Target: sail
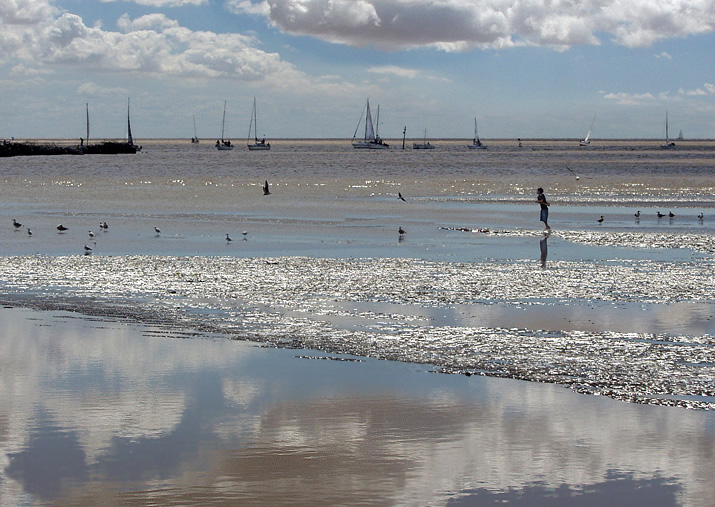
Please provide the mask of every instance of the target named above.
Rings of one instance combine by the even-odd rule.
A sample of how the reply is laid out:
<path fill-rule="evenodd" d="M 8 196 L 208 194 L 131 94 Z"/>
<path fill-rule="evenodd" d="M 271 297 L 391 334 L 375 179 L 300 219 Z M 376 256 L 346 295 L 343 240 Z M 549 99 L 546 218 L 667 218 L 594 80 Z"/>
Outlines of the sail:
<path fill-rule="evenodd" d="M 127 121 L 128 129 L 128 143 L 133 146 L 133 139 L 131 130 L 130 117 L 130 100 L 128 97 Z"/>
<path fill-rule="evenodd" d="M 86 103 L 86 141 L 88 145 L 89 143 L 90 131 L 89 116 L 88 107 L 88 103 Z"/>
<path fill-rule="evenodd" d="M 369 101 L 367 103 L 366 121 L 365 132 L 365 141 L 375 141 L 376 137 L 373 126 L 370 110 Z"/>

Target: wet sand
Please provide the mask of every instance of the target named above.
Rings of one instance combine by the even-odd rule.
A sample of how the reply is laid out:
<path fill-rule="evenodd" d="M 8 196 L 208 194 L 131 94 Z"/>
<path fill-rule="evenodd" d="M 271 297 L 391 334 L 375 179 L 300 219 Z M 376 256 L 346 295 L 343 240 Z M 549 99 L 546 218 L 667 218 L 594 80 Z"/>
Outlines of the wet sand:
<path fill-rule="evenodd" d="M 707 505 L 715 495 L 709 464 L 715 447 L 715 413 L 623 403 L 603 397 L 584 396 L 554 385 L 493 378 L 433 374 L 429 366 L 302 350 L 273 349 L 175 327 L 135 324 L 126 319 L 94 318 L 72 313 L 0 308 L 0 367 L 0 450 L 0 501 L 5 505 L 491 505 L 507 501 L 528 505 Z"/>

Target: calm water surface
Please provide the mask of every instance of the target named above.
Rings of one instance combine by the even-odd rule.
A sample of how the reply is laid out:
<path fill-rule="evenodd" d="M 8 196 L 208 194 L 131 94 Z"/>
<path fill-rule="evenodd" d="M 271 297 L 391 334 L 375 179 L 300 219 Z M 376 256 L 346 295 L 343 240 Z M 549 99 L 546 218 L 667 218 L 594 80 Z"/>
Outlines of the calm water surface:
<path fill-rule="evenodd" d="M 293 350 L 268 349 L 173 329 L 71 315 L 2 308 L 0 346 L 0 502 L 4 505 L 171 504 L 194 505 L 489 505 L 509 501 L 527 505 L 711 505 L 715 494 L 711 466 L 715 443 L 715 413 L 626 404 L 599 397 L 583 396 L 553 385 L 429 373 L 429 367 Z"/>

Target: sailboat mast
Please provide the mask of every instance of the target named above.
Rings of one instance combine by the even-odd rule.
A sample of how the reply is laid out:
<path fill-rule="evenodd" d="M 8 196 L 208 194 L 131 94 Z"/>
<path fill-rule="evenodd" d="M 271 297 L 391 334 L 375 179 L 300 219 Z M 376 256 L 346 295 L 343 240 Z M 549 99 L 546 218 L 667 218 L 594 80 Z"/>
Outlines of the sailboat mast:
<path fill-rule="evenodd" d="M 193 136 L 197 139 L 198 139 L 197 132 L 196 128 L 195 115 L 193 115 L 193 123 L 195 136 Z"/>
<path fill-rule="evenodd" d="M 668 113 L 666 110 L 665 132 L 665 140 L 667 144 L 669 140 L 668 129 Z"/>
<path fill-rule="evenodd" d="M 224 103 L 223 119 L 222 122 L 221 140 L 223 143 L 224 137 L 225 117 L 226 111 L 226 100 Z"/>
<path fill-rule="evenodd" d="M 88 103 L 86 103 L 86 137 L 87 145 L 89 144 L 90 128 L 89 122 Z"/>
<path fill-rule="evenodd" d="M 378 138 L 379 138 L 379 121 L 380 105 L 378 104 L 377 114 L 375 132 L 375 137 Z"/>
<path fill-rule="evenodd" d="M 366 113 L 365 132 L 364 139 L 366 142 L 369 138 L 369 130 L 367 129 L 371 128 L 371 124 L 372 122 L 370 108 L 369 103 L 369 99 L 368 99 L 366 107 Z"/>

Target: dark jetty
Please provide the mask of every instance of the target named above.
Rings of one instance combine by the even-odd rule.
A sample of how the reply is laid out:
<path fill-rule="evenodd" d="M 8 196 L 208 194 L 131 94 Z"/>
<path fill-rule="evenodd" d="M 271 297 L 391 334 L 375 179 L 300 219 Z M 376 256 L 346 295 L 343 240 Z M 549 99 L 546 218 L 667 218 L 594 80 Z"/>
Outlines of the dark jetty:
<path fill-rule="evenodd" d="M 0 157 L 27 156 L 54 155 L 72 155 L 95 154 L 134 154 L 142 148 L 130 142 L 108 141 L 90 145 L 59 146 L 52 143 L 44 144 L 9 142 L 0 143 Z"/>

